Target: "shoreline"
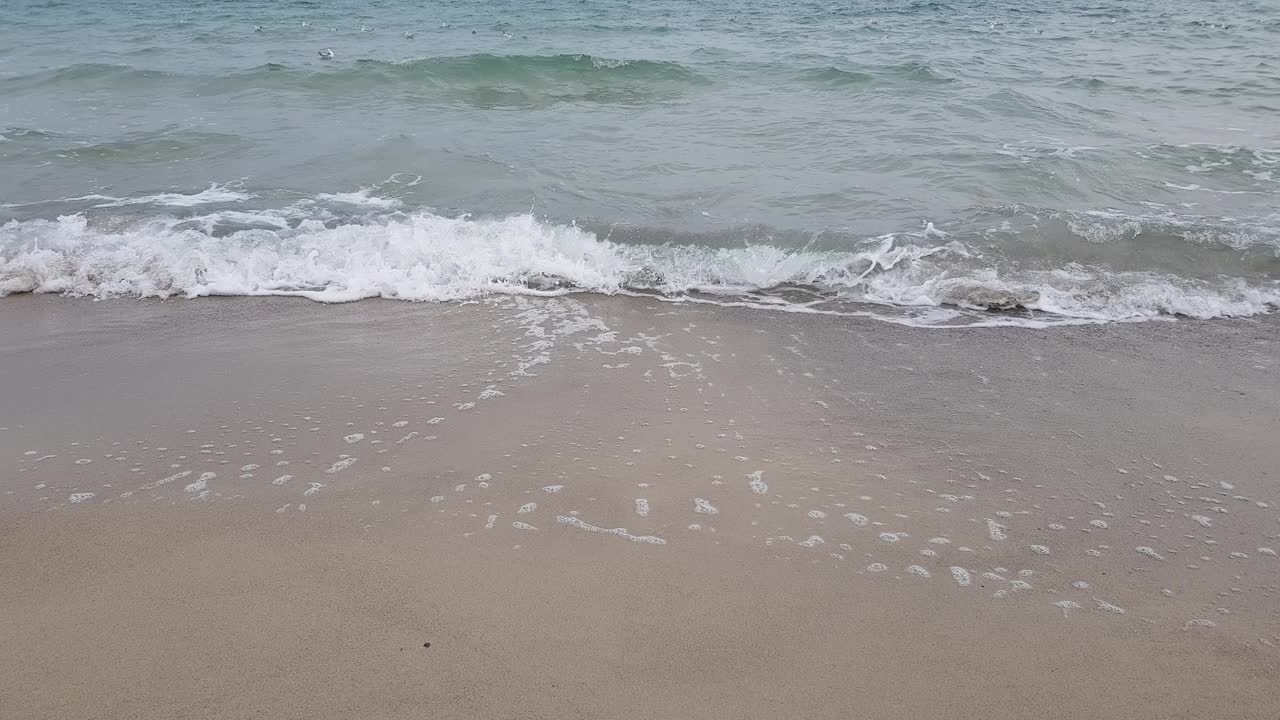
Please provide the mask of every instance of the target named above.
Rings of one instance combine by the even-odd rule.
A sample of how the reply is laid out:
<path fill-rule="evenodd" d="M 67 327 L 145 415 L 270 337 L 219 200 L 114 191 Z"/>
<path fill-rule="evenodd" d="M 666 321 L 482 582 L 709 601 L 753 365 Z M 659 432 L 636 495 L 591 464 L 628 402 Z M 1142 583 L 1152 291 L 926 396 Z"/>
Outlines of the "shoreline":
<path fill-rule="evenodd" d="M 0 666 L 0 702 L 27 717 L 419 717 L 529 716 L 832 717 L 1268 717 L 1280 711 L 1271 688 L 1280 676 L 1280 560 L 1259 550 L 1280 548 L 1276 351 L 1280 317 L 1027 329 L 914 329 L 855 319 L 774 314 L 625 297 L 575 296 L 435 306 L 381 300 L 334 306 L 251 298 L 100 302 L 36 296 L 0 299 L 0 376 L 10 409 L 0 427 L 0 578 L 0 642 L 12 649 Z"/>

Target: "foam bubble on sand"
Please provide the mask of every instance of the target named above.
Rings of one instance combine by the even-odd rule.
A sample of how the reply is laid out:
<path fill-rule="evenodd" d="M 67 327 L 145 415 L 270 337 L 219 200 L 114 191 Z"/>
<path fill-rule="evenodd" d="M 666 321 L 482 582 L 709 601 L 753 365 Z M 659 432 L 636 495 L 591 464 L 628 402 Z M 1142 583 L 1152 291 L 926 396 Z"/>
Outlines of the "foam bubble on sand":
<path fill-rule="evenodd" d="M 945 537 L 935 537 L 929 539 L 928 543 L 936 545 L 943 545 L 950 544 L 951 541 Z"/>
<path fill-rule="evenodd" d="M 869 519 L 863 515 L 853 512 L 844 514 L 844 517 L 848 519 L 855 527 L 866 527 L 869 523 Z"/>
<path fill-rule="evenodd" d="M 666 541 L 662 538 L 654 536 L 639 536 L 630 534 L 625 528 L 604 528 L 593 525 L 573 516 L 557 516 L 557 523 L 594 533 L 617 536 L 632 542 L 659 545 L 665 545 Z"/>
<path fill-rule="evenodd" d="M 357 462 L 357 458 L 353 457 L 345 457 L 332 464 L 332 466 L 324 471 L 328 474 L 335 474 L 350 467 Z"/>
<path fill-rule="evenodd" d="M 445 496 L 439 495 L 430 498 L 430 502 L 435 503 L 439 503 L 445 500 Z"/>
<path fill-rule="evenodd" d="M 812 548 L 817 546 L 817 545 L 825 543 L 824 539 L 817 535 L 812 535 L 807 539 L 798 543 L 799 547 Z"/>
<path fill-rule="evenodd" d="M 241 467 L 240 470 L 242 472 L 246 472 L 246 473 L 255 471 L 261 467 L 257 464 L 248 464 Z"/>
<path fill-rule="evenodd" d="M 285 474 L 278 477 L 272 481 L 272 484 L 278 486 L 282 485 L 293 479 L 292 475 Z"/>
<path fill-rule="evenodd" d="M 931 577 L 930 572 L 922 566 L 918 565 L 912 565 L 907 568 L 907 572 L 910 574 L 925 578 Z"/>
<path fill-rule="evenodd" d="M 485 529 L 493 529 L 496 523 L 498 516 L 497 514 L 490 514 L 487 518 L 485 525 Z"/>
<path fill-rule="evenodd" d="M 543 491 L 548 494 L 555 494 L 560 492 L 564 487 L 563 485 L 549 485 L 542 488 Z"/>
<path fill-rule="evenodd" d="M 807 513 L 808 518 L 818 520 L 826 518 L 826 513 L 822 511 L 818 510 L 812 510 Z"/>
<path fill-rule="evenodd" d="M 1055 606 L 1063 610 L 1064 617 L 1066 616 L 1068 610 L 1075 609 L 1079 609 L 1081 606 L 1077 602 L 1069 600 L 1062 600 L 1054 603 Z"/>
<path fill-rule="evenodd" d="M 1007 527 L 988 517 L 985 521 L 987 529 L 988 538 L 994 541 L 1002 541 L 1007 539 L 1006 531 Z"/>
<path fill-rule="evenodd" d="M 902 537 L 906 537 L 907 533 L 898 533 L 884 532 L 879 534 L 879 539 L 885 542 L 892 543 L 898 542 Z"/>
<path fill-rule="evenodd" d="M 888 569 L 887 565 L 877 562 L 869 564 L 866 568 L 867 571 L 873 573 L 878 573 L 886 571 Z"/>
<path fill-rule="evenodd" d="M 537 530 L 537 528 L 529 524 L 520 521 L 516 521 L 512 523 L 513 528 L 521 530 Z"/>
<path fill-rule="evenodd" d="M 1203 527 L 1208 528 L 1212 527 L 1212 522 L 1209 517 L 1202 515 L 1191 515 L 1190 519 Z"/>
<path fill-rule="evenodd" d="M 953 578 L 958 585 L 962 587 L 968 587 L 972 581 L 970 573 L 965 568 L 958 566 L 951 566 L 950 571 Z"/>
<path fill-rule="evenodd" d="M 76 459 L 75 464 L 78 465 L 86 465 L 92 463 L 92 459 L 86 458 Z"/>
<path fill-rule="evenodd" d="M 1260 554 L 1273 557 L 1277 556 L 1277 551 L 1269 547 L 1259 547 L 1256 551 Z"/>
<path fill-rule="evenodd" d="M 715 515 L 719 513 L 719 509 L 703 498 L 694 498 L 694 511 L 701 514 Z"/>
<path fill-rule="evenodd" d="M 348 444 L 354 444 L 359 442 L 365 438 L 365 435 L 362 433 L 354 433 L 343 437 L 344 442 Z"/>
<path fill-rule="evenodd" d="M 649 500 L 642 498 L 635 498 L 634 503 L 635 512 L 638 516 L 647 517 L 650 511 Z"/>
<path fill-rule="evenodd" d="M 1098 598 L 1094 596 L 1094 599 L 1097 604 L 1097 609 L 1103 611 L 1116 614 L 1124 614 L 1126 611 L 1122 608 Z"/>
<path fill-rule="evenodd" d="M 1140 554 L 1159 561 L 1165 561 L 1164 557 L 1158 553 L 1153 548 L 1146 546 L 1140 546 L 1135 548 L 1135 551 Z"/>
<path fill-rule="evenodd" d="M 1247 559 L 1248 555 L 1245 553 L 1237 551 L 1230 552 L 1230 557 L 1237 559 Z"/>
<path fill-rule="evenodd" d="M 427 419 L 427 424 L 432 425 L 438 424 L 443 422 L 447 419 L 443 417 L 434 417 L 428 420 Z"/>
<path fill-rule="evenodd" d="M 1090 526 L 1097 529 L 1108 529 L 1109 525 L 1104 520 L 1096 519 L 1089 522 Z"/>
<path fill-rule="evenodd" d="M 207 490 L 208 481 L 216 478 L 216 474 L 211 472 L 205 472 L 194 482 L 189 484 L 184 488 L 187 493 L 199 493 Z"/>
<path fill-rule="evenodd" d="M 1041 545 L 1031 545 L 1030 549 L 1034 554 L 1043 556 L 1047 556 L 1051 554 L 1050 550 L 1047 546 Z"/>
<path fill-rule="evenodd" d="M 1091 587 L 1089 583 L 1084 581 L 1074 581 L 1071 585 L 1074 589 L 1081 590 L 1086 590 Z"/>
<path fill-rule="evenodd" d="M 763 471 L 757 470 L 747 476 L 749 480 L 749 486 L 753 493 L 760 495 L 765 495 L 768 491 L 768 485 L 763 480 Z"/>
<path fill-rule="evenodd" d="M 325 486 L 321 483 L 317 482 L 309 482 L 309 486 L 307 490 L 305 490 L 303 494 L 308 497 L 312 496 L 318 493 L 320 489 Z"/>
<path fill-rule="evenodd" d="M 1201 627 L 1212 628 L 1216 627 L 1216 623 L 1214 621 L 1206 619 L 1194 619 L 1187 621 L 1184 625 L 1184 631 L 1189 630 L 1194 627 Z"/>
<path fill-rule="evenodd" d="M 95 497 L 97 493 L 89 492 L 80 492 L 78 493 L 73 493 L 69 496 L 68 501 L 73 504 L 79 504 Z"/>
<path fill-rule="evenodd" d="M 531 502 L 523 505 L 517 510 L 518 514 L 530 513 L 537 509 L 537 502 Z"/>
<path fill-rule="evenodd" d="M 1235 489 L 1234 485 L 1224 481 L 1220 481 L 1219 486 L 1224 490 L 1230 491 Z"/>

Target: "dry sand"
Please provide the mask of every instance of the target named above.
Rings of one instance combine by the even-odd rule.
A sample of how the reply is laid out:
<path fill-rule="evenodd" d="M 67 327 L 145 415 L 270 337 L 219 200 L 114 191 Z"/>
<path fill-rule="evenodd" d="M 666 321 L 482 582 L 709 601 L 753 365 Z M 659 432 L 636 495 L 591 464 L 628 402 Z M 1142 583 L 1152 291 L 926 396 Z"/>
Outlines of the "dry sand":
<path fill-rule="evenodd" d="M 373 301 L 333 307 L 271 299 L 91 303 L 43 296 L 0 300 L 0 716 L 19 718 L 596 718 L 1275 718 L 1280 712 L 1280 559 L 1259 549 L 1280 548 L 1280 392 L 1276 319 L 1022 330 L 918 330 L 853 319 L 671 304 L 636 298 L 509 299 L 457 307 Z"/>

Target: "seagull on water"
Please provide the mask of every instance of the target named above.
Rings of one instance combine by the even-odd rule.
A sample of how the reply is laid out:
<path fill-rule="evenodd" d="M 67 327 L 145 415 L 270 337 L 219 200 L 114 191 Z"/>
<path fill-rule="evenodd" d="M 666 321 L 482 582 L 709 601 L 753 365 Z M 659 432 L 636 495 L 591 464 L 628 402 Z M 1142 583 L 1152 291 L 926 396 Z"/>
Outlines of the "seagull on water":
<path fill-rule="evenodd" d="M 327 48 L 317 52 L 321 60 L 329 60 L 334 58 L 334 50 Z"/>
<path fill-rule="evenodd" d="M 405 33 L 404 31 L 404 38 L 409 39 L 414 39 L 415 35 L 415 33 L 406 31 Z"/>
<path fill-rule="evenodd" d="M 501 36 L 505 39 L 511 39 L 514 37 L 510 32 L 506 32 L 504 31 Z"/>
<path fill-rule="evenodd" d="M 451 27 L 451 24 L 446 21 L 441 23 L 440 27 L 443 29 L 447 29 Z"/>
<path fill-rule="evenodd" d="M 260 25 L 255 25 L 253 29 L 254 32 L 261 32 L 264 28 Z"/>
<path fill-rule="evenodd" d="M 301 23 L 302 27 L 310 27 L 311 23 L 307 21 L 302 21 Z"/>
<path fill-rule="evenodd" d="M 368 32 L 373 28 L 367 27 L 369 26 L 362 25 L 360 29 L 361 32 Z"/>

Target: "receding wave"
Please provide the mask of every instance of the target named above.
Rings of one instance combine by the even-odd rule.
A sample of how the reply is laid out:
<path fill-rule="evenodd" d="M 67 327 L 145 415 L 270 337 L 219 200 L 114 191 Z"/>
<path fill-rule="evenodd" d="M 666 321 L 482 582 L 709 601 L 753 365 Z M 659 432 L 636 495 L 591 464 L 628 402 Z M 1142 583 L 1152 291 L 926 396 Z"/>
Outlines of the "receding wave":
<path fill-rule="evenodd" d="M 495 219 L 450 218 L 426 212 L 394 212 L 360 220 L 333 221 L 276 211 L 253 212 L 236 209 L 179 218 L 151 218 L 122 223 L 118 217 L 97 220 L 84 213 L 47 220 L 12 221 L 0 227 L 0 295 L 35 292 L 97 297 L 193 297 L 227 295 L 299 296 L 322 302 L 347 302 L 370 298 L 447 302 L 496 294 L 647 293 L 674 300 L 744 304 L 797 311 L 867 314 L 867 306 L 879 306 L 878 316 L 913 324 L 1050 324 L 1054 322 L 1139 320 L 1171 315 L 1201 318 L 1236 317 L 1268 312 L 1280 305 L 1280 283 L 1223 276 L 1192 278 L 1152 271 L 1116 271 L 1101 265 L 1067 262 L 1052 268 L 1022 267 L 984 258 L 981 252 L 932 228 L 867 238 L 840 250 L 786 249 L 763 243 L 723 249 L 695 243 L 617 243 L 577 226 L 552 223 L 524 215 Z M 203 200 L 235 204 L 250 196 L 214 187 Z M 155 203 L 196 205 L 156 195 Z"/>
<path fill-rule="evenodd" d="M 319 70 L 276 64 L 265 65 L 225 78 L 215 79 L 196 90 L 204 95 L 266 90 L 294 90 L 317 94 L 343 94 L 392 88 L 425 99 L 453 100 L 482 105 L 523 105 L 573 101 L 612 103 L 642 102 L 675 95 L 707 82 L 696 72 L 679 63 L 645 60 L 614 59 L 583 54 L 547 55 L 475 55 L 424 58 L 395 62 L 361 59 L 349 64 Z"/>
<path fill-rule="evenodd" d="M 800 80 L 828 86 L 845 88 L 868 85 L 876 79 L 871 75 L 866 73 L 830 67 L 817 68 L 806 70 L 800 73 Z"/>
<path fill-rule="evenodd" d="M 371 70 L 406 79 L 432 79 L 507 82 L 531 82 L 588 77 L 597 78 L 645 80 L 692 81 L 701 80 L 697 74 L 679 63 L 663 61 L 616 59 L 583 54 L 537 55 L 507 55 L 475 54 L 455 57 L 425 58 L 399 62 L 388 62 L 373 60 L 358 60 L 353 68 L 357 71 Z"/>
<path fill-rule="evenodd" d="M 181 74 L 111 64 L 81 64 L 4 79 L 0 84 L 11 89 L 96 87 L 101 88 L 163 82 L 184 86 L 195 95 L 211 96 L 257 91 L 290 90 L 322 95 L 384 90 L 390 86 L 409 93 L 434 93 L 444 98 L 495 104 L 526 104 L 544 101 L 581 100 L 603 102 L 640 101 L 673 94 L 708 81 L 695 71 L 677 62 L 602 57 L 587 54 L 523 55 L 476 54 L 450 57 L 430 57 L 399 61 L 360 59 L 323 65 L 269 63 L 228 75 Z"/>
<path fill-rule="evenodd" d="M 6 78 L 0 82 L 0 87 L 7 86 L 12 89 L 21 88 L 64 86 L 83 86 L 108 82 L 118 84 L 141 83 L 151 82 L 177 76 L 163 71 L 137 68 L 124 65 L 85 63 L 80 63 L 59 68 Z"/>

